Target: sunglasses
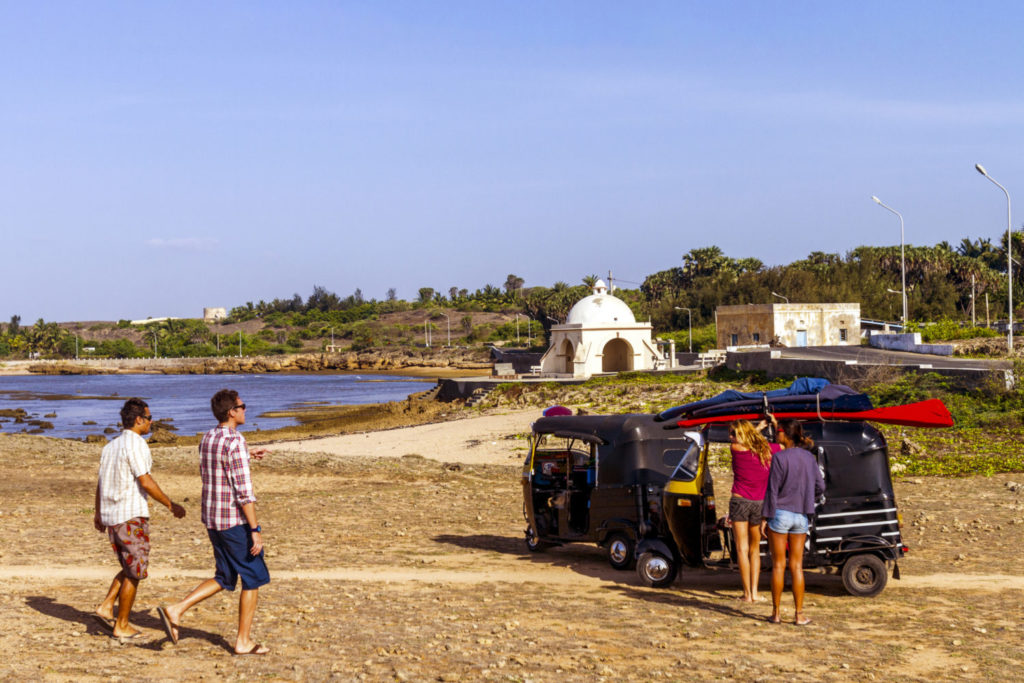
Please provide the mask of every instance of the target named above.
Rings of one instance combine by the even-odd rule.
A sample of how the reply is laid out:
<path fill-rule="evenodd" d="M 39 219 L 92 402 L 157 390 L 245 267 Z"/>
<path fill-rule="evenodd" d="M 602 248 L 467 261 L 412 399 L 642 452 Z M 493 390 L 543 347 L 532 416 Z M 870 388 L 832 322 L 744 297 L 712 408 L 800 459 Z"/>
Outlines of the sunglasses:
<path fill-rule="evenodd" d="M 247 404 L 243 403 L 235 406 L 234 405 L 232 409 L 239 409 L 244 410 L 246 409 L 246 405 Z"/>

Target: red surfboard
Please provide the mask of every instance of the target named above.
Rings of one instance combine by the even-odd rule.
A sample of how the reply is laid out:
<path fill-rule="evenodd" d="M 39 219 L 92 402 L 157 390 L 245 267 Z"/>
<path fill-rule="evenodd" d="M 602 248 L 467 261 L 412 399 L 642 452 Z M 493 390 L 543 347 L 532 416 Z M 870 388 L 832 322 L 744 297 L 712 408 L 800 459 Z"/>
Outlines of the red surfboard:
<path fill-rule="evenodd" d="M 900 406 L 883 407 L 864 411 L 846 412 L 826 411 L 774 412 L 775 417 L 781 419 L 861 421 L 871 421 L 880 423 L 906 426 L 939 428 L 954 426 L 953 418 L 940 399 L 929 399 L 924 401 Z M 728 422 L 739 419 L 758 420 L 764 418 L 763 412 L 745 412 L 728 415 L 686 419 L 677 422 L 678 427 L 690 427 L 708 424 Z"/>

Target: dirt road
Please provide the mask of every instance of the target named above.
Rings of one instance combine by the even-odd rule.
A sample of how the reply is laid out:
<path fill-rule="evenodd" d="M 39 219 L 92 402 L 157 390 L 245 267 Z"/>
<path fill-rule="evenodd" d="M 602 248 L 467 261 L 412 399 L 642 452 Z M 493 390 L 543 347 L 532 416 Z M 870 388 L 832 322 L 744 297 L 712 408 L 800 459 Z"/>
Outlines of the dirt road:
<path fill-rule="evenodd" d="M 530 554 L 523 543 L 519 466 L 529 414 L 419 428 L 309 442 L 277 445 L 254 473 L 273 582 L 261 591 L 255 635 L 274 650 L 268 657 L 233 658 L 229 651 L 236 610 L 233 595 L 220 594 L 187 614 L 178 646 L 166 642 L 154 608 L 183 594 L 211 571 L 211 558 L 197 512 L 199 485 L 193 449 L 156 449 L 154 473 L 164 490 L 188 509 L 188 517 L 176 521 L 161 507 L 152 513 L 152 576 L 141 585 L 133 622 L 146 633 L 141 643 L 122 645 L 103 634 L 90 617 L 117 568 L 112 552 L 90 523 L 98 448 L 37 437 L 0 436 L 0 653 L 0 677 L 6 680 L 196 679 L 589 681 L 715 679 L 772 680 L 1008 680 L 1024 669 L 1024 580 L 1018 538 L 1024 527 L 1024 497 L 1013 476 L 905 480 L 896 485 L 911 551 L 901 566 L 903 576 L 873 600 L 849 597 L 835 574 L 809 573 L 807 612 L 815 621 L 808 627 L 767 624 L 768 606 L 741 603 L 737 576 L 725 570 L 686 571 L 670 589 L 644 589 L 633 573 L 612 570 L 598 547 L 576 544 Z M 725 473 L 716 473 L 716 488 L 724 499 L 729 486 Z M 379 448 L 358 448 L 368 440 Z"/>

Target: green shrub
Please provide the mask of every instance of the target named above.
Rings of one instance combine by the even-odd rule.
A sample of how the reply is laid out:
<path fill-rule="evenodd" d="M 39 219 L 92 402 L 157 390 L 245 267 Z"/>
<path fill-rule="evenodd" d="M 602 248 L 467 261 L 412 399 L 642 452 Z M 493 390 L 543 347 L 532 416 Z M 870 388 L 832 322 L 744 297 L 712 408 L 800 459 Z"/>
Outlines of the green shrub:
<path fill-rule="evenodd" d="M 928 325 L 919 326 L 922 342 L 944 341 L 985 337 L 995 337 L 1000 335 L 996 331 L 989 328 L 964 326 L 957 322 L 948 318 L 943 318 L 936 322 Z"/>

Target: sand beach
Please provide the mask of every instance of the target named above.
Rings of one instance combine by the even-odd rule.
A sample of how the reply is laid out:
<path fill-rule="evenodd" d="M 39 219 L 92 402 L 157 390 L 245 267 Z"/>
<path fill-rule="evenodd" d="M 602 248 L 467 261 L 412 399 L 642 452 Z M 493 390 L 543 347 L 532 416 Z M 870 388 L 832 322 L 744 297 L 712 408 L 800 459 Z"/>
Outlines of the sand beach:
<path fill-rule="evenodd" d="M 232 595 L 219 594 L 187 615 L 177 647 L 166 640 L 155 609 L 210 575 L 211 559 L 198 511 L 200 485 L 193 446 L 154 448 L 155 474 L 165 490 L 189 511 L 180 521 L 161 508 L 153 511 L 151 576 L 140 586 L 133 623 L 145 633 L 140 643 L 121 644 L 107 636 L 90 617 L 118 566 L 105 540 L 90 525 L 99 445 L 19 434 L 0 436 L 0 646 L 8 655 L 0 664 L 4 680 L 211 679 L 425 681 L 589 681 L 715 679 L 769 680 L 993 680 L 1024 669 L 1022 650 L 1024 587 L 1018 541 L 1024 520 L 1024 496 L 1014 476 L 903 479 L 896 484 L 911 552 L 901 565 L 903 576 L 873 600 L 850 597 L 835 575 L 808 572 L 807 607 L 813 626 L 768 625 L 768 606 L 741 603 L 738 575 L 726 571 L 688 570 L 669 589 L 645 589 L 633 573 L 612 570 L 598 547 L 576 544 L 532 555 L 524 546 L 520 471 L 530 424 L 538 410 L 503 410 L 441 422 L 271 443 L 271 454 L 253 467 L 273 583 L 261 591 L 254 636 L 274 650 L 267 657 L 233 657 L 230 652 L 236 606 Z M 730 484 L 728 471 L 715 471 L 717 496 L 726 499 Z"/>

